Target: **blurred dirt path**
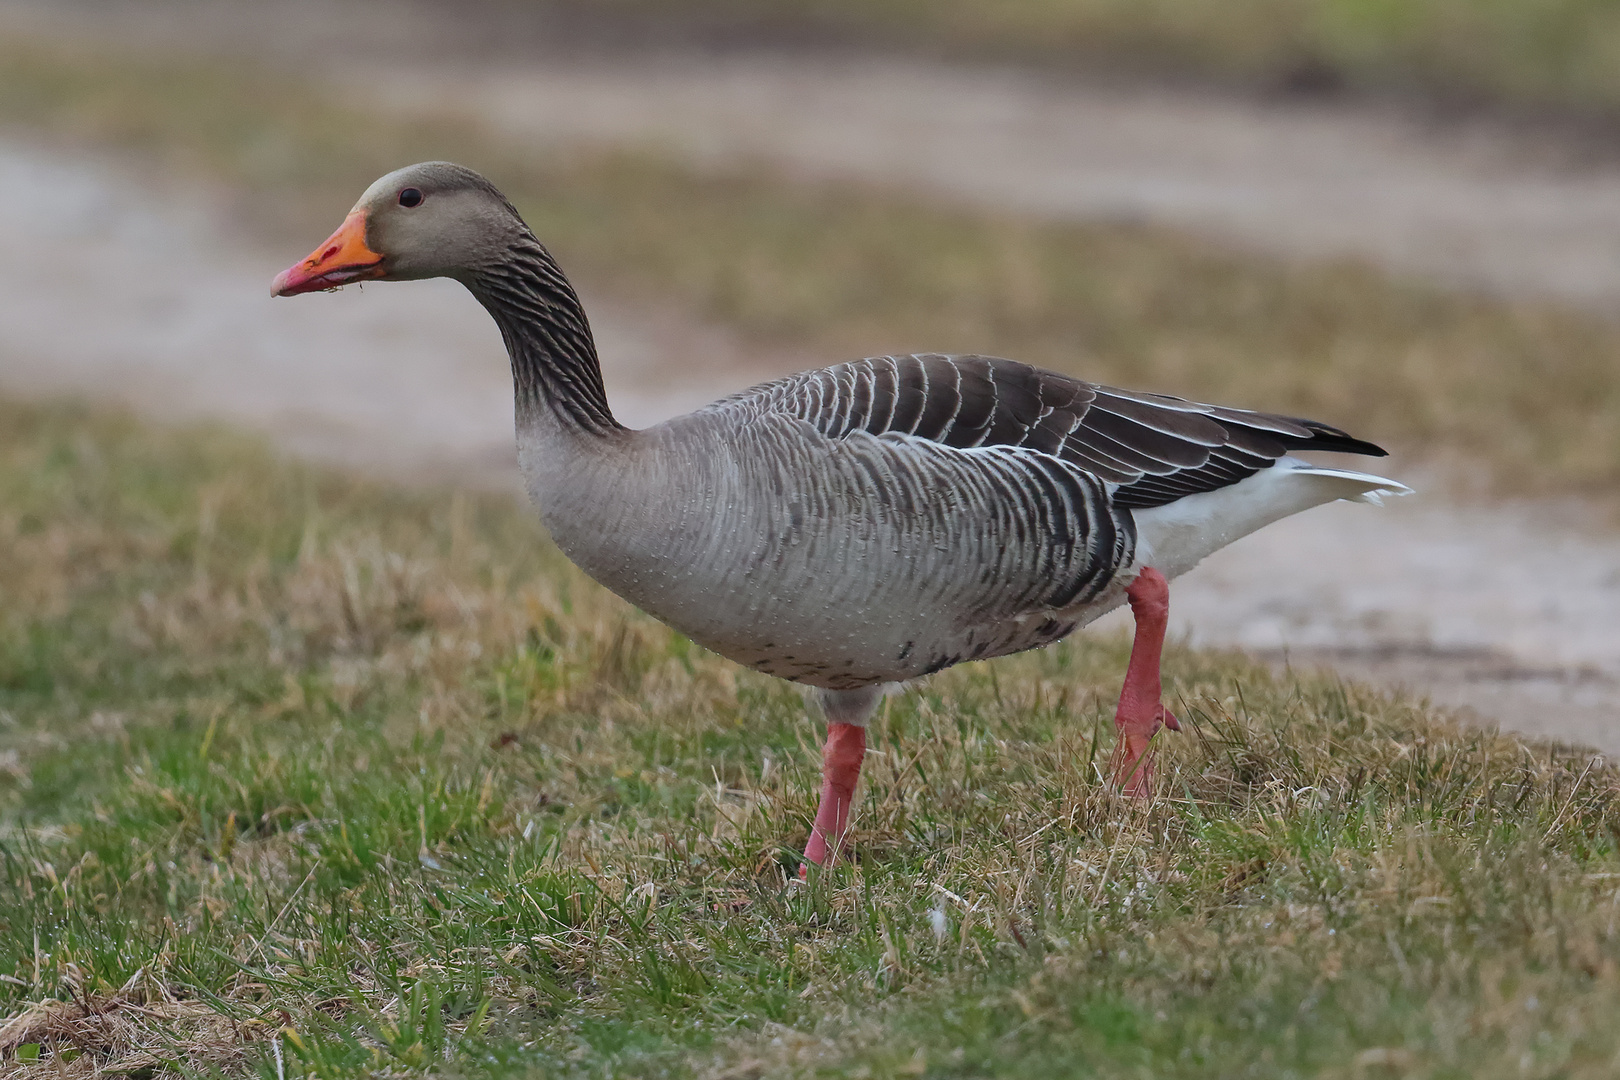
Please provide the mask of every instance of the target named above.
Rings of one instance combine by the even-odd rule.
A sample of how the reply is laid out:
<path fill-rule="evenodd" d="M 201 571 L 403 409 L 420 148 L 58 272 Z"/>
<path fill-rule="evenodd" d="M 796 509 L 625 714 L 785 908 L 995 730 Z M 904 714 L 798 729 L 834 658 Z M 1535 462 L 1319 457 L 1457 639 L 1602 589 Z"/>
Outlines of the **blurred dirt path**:
<path fill-rule="evenodd" d="M 120 45 L 242 55 L 336 84 L 371 106 L 412 114 L 447 113 L 468 118 L 531 148 L 585 141 L 657 147 L 688 161 L 717 168 L 762 161 L 798 174 L 906 185 L 995 207 L 1067 217 L 1149 219 L 1203 232 L 1231 242 L 1300 257 L 1361 257 L 1403 274 L 1518 295 L 1541 295 L 1606 308 L 1620 299 L 1620 155 L 1592 155 L 1572 137 L 1540 136 L 1486 121 L 1444 126 L 1393 108 L 1343 102 L 1264 100 L 1169 89 L 1086 85 L 1008 70 L 955 68 L 889 57 L 676 50 L 617 52 L 565 37 L 532 5 L 486 3 L 471 7 L 417 0 L 40 0 L 0 0 L 0 17 L 41 32 L 100 38 Z"/>
<path fill-rule="evenodd" d="M 291 451 L 404 478 L 447 480 L 515 491 L 509 379 L 498 336 L 480 308 L 453 283 L 427 281 L 273 302 L 267 293 L 271 275 L 306 252 L 307 241 L 272 249 L 234 229 L 224 201 L 203 188 L 156 192 L 112 161 L 0 141 L 0 393 L 78 395 L 168 419 L 222 419 L 265 433 Z M 1620 751 L 1614 703 L 1620 694 L 1620 537 L 1585 527 L 1575 511 L 1541 505 L 1457 508 L 1419 495 L 1383 509 L 1337 504 L 1282 522 L 1217 555 L 1176 585 L 1172 598 L 1177 631 L 1200 643 L 1243 647 L 1278 660 L 1330 663 L 1345 673 L 1410 686 L 1516 729 Z M 727 334 L 668 315 L 627 310 L 587 293 L 614 406 L 629 423 L 648 424 L 765 377 L 832 359 L 749 353 Z"/>
<path fill-rule="evenodd" d="M 628 66 L 593 60 L 503 66 L 446 64 L 401 71 L 386 65 L 344 65 L 329 72 L 372 106 L 407 114 L 457 114 L 528 145 L 597 143 L 658 147 L 668 155 L 715 169 L 759 161 L 801 176 L 865 181 L 924 190 L 990 207 L 1072 219 L 1146 220 L 1192 230 L 1223 242 L 1293 257 L 1363 258 L 1397 273 L 1470 289 L 1604 307 L 1620 299 L 1620 162 L 1575 166 L 1567 157 L 1514 140 L 1482 123 L 1467 130 L 1443 129 L 1390 111 L 1192 95 L 1182 90 L 1078 88 L 1011 72 L 951 70 L 895 60 L 814 61 L 743 55 L 717 58 L 671 55 Z"/>

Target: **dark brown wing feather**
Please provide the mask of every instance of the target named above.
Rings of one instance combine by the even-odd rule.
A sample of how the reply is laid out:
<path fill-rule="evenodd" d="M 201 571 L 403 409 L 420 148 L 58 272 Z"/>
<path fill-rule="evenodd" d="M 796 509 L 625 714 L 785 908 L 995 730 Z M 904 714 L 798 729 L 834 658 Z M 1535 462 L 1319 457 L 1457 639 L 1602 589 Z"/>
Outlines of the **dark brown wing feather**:
<path fill-rule="evenodd" d="M 1384 456 L 1383 449 L 1316 421 L 1200 404 L 1179 398 L 1113 389 L 1012 361 L 976 355 L 929 355 L 874 358 L 804 373 L 761 386 L 720 404 L 748 404 L 795 416 L 835 439 L 860 429 L 874 435 L 900 433 L 958 448 L 1002 446 L 1025 447 L 1060 457 L 1114 487 L 1112 502 L 1123 508 L 1152 507 L 1236 483 L 1292 451 L 1317 450 Z"/>

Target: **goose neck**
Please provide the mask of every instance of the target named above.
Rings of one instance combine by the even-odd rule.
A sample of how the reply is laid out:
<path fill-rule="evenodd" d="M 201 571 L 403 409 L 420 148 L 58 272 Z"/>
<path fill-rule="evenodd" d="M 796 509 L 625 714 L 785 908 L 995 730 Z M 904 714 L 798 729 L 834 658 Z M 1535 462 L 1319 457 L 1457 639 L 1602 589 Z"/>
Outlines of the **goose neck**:
<path fill-rule="evenodd" d="M 614 418 L 608 403 L 593 337 L 582 306 L 574 290 L 544 247 L 530 236 L 513 245 L 505 260 L 467 276 L 464 282 L 491 315 L 500 330 L 510 358 L 518 423 L 522 426 L 557 427 L 569 435 L 605 438 L 625 429 Z"/>

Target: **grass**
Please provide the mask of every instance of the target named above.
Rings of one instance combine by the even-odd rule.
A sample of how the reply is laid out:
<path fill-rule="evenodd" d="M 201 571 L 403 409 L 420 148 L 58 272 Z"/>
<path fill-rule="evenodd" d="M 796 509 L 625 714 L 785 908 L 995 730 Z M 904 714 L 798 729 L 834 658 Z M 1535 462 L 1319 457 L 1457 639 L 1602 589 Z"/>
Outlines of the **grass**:
<path fill-rule="evenodd" d="M 1312 92 L 1342 89 L 1416 93 L 1445 103 L 1566 111 L 1613 120 L 1620 112 L 1620 6 L 1609 0 L 1180 0 L 614 0 L 606 10 L 690 33 L 791 40 L 805 36 L 996 61 L 1186 77 L 1199 76 L 1255 87 Z M 603 18 L 602 6 L 544 0 L 547 7 L 578 8 Z"/>
<path fill-rule="evenodd" d="M 468 123 L 406 123 L 366 116 L 252 73 L 183 62 L 139 62 L 57 49 L 14 38 L 0 46 L 0 121 L 18 129 L 136 149 L 176 171 L 224 180 L 242 190 L 242 212 L 286 234 L 290 260 L 323 236 L 370 180 L 403 162 L 444 156 L 477 166 L 499 180 L 590 297 L 597 290 L 678 307 L 734 329 L 764 347 L 784 344 L 834 360 L 889 351 L 986 351 L 1113 383 L 1319 417 L 1391 446 L 1408 460 L 1425 455 L 1453 463 L 1469 482 L 1516 492 L 1581 494 L 1610 501 L 1620 481 L 1620 382 L 1612 378 L 1620 331 L 1610 322 L 1545 305 L 1500 303 L 1405 286 L 1355 264 L 1296 266 L 1220 250 L 1171 231 L 1119 224 L 1066 224 L 927 204 L 910 196 L 855 186 L 795 184 L 765 174 L 699 175 L 647 156 L 550 152 L 543 158 L 486 141 Z"/>
<path fill-rule="evenodd" d="M 1251 1076 L 1598 1077 L 1619 1063 L 1620 772 L 1592 756 L 1459 726 L 1417 704 L 1319 677 L 1279 678 L 1235 656 L 1171 649 L 1168 687 L 1188 732 L 1166 742 L 1161 796 L 1145 806 L 1119 800 L 1099 779 L 1126 642 L 1096 636 L 990 665 L 962 666 L 888 701 L 875 724 L 852 841 L 858 856 L 800 888 L 792 876 L 818 792 L 817 729 L 792 686 L 739 670 L 617 602 L 562 561 L 523 508 L 496 497 L 402 491 L 276 461 L 256 444 L 222 432 L 153 430 L 116 416 L 0 403 L 0 1009 L 0 1071 L 24 1077 L 165 1071 L 300 1076 Z"/>

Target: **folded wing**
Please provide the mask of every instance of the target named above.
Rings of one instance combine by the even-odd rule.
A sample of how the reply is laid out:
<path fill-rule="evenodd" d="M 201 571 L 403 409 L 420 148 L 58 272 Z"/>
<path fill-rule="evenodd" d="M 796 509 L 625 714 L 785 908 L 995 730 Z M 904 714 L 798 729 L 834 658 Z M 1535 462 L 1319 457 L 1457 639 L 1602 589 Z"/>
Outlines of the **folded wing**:
<path fill-rule="evenodd" d="M 787 414 L 807 422 L 829 438 L 840 439 L 860 430 L 872 435 L 899 434 L 959 449 L 1014 446 L 1054 456 L 1108 485 L 1114 505 L 1129 509 L 1152 507 L 1236 483 L 1296 450 L 1321 450 L 1383 456 L 1381 448 L 1316 421 L 1202 404 L 1175 397 L 1119 390 L 1007 360 L 983 356 L 912 355 L 872 358 L 805 373 L 752 389 L 722 404 Z"/>

